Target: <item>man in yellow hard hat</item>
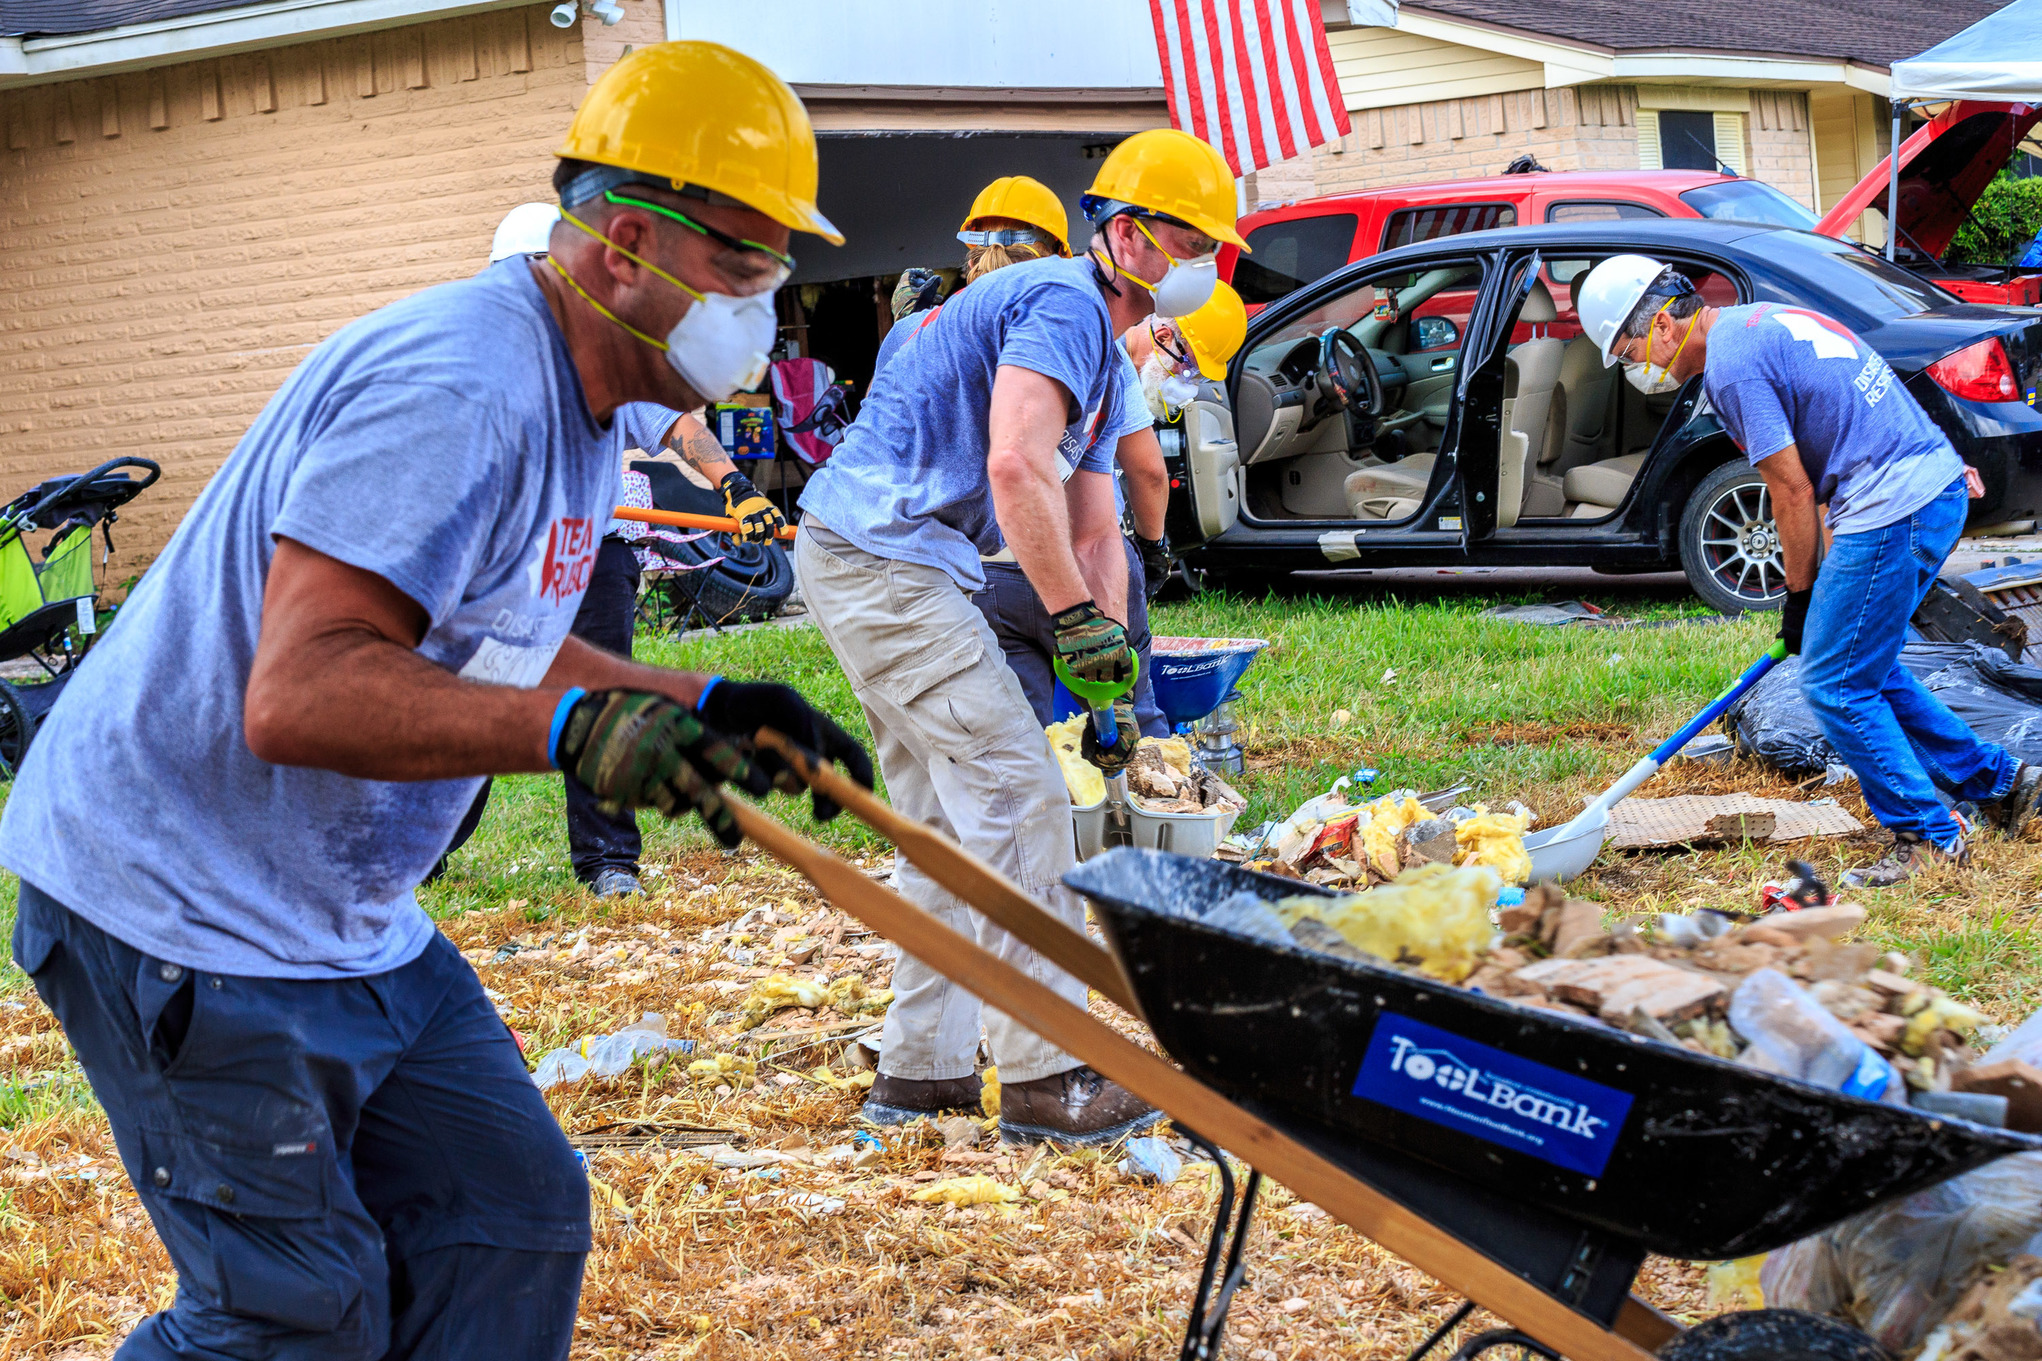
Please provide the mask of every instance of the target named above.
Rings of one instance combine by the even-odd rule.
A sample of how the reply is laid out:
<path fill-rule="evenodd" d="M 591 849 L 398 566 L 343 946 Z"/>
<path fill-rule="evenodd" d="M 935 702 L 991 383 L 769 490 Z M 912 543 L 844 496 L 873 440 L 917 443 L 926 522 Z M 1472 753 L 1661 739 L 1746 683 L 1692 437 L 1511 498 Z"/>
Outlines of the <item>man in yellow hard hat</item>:
<path fill-rule="evenodd" d="M 587 1181 L 475 973 L 413 896 L 486 775 L 562 769 L 614 804 L 697 814 L 727 843 L 736 839 L 720 781 L 763 793 L 779 772 L 740 738 L 769 723 L 870 779 L 865 754 L 791 689 L 639 666 L 568 635 L 619 486 L 612 413 L 632 400 L 690 409 L 742 385 L 774 340 L 769 291 L 784 277 L 791 231 L 835 232 L 816 210 L 814 136 L 793 92 L 757 63 L 711 43 L 669 43 L 632 52 L 593 85 L 560 152 L 562 218 L 546 258 L 516 256 L 358 319 L 315 348 L 272 397 L 47 718 L 0 820 L 0 861 L 22 876 L 13 953 L 62 1024 L 107 1115 L 124 1165 L 180 1275 L 172 1307 L 142 1321 L 120 1347 L 121 1357 L 567 1357 L 589 1233 Z"/>
<path fill-rule="evenodd" d="M 1023 690 L 971 596 L 985 584 L 980 558 L 1006 544 L 1049 612 L 1058 656 L 1080 679 L 1116 685 L 1134 678 L 1126 628 L 1127 560 L 1116 526 L 1110 465 L 1129 373 L 1115 337 L 1152 311 L 1181 316 L 1207 301 L 1219 244 L 1236 243 L 1234 178 L 1216 149 L 1183 132 L 1162 129 L 1131 136 L 1105 160 L 1089 197 L 1098 231 L 1088 256 L 1025 261 L 983 276 L 959 293 L 876 374 L 857 422 L 805 491 L 795 567 L 805 601 L 863 703 L 895 807 L 950 834 L 1081 930 L 1082 905 L 1060 879 L 1075 863 L 1070 803 L 1062 777 Z M 865 1109 L 868 1118 L 887 1124 L 978 1105 L 981 1010 L 971 996 L 909 956 L 897 964 L 878 1074 Z M 982 1018 L 1001 1080 L 1001 1130 L 1008 1139 L 1102 1144 L 1149 1125 L 1157 1112 L 1003 1014 Z M 897 878 L 908 897 L 1083 1005 L 1086 991 L 902 861 Z M 1136 741 L 1131 704 L 1121 704 L 1121 742 L 1095 756 L 1117 770 Z"/>

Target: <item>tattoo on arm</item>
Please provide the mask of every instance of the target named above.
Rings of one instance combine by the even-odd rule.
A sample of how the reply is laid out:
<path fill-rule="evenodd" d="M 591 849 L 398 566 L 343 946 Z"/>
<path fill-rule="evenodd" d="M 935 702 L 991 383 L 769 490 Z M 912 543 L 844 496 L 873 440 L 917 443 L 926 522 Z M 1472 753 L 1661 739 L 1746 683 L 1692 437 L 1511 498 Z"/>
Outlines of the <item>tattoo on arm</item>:
<path fill-rule="evenodd" d="M 725 450 L 701 422 L 690 417 L 683 417 L 669 433 L 666 445 L 691 466 L 708 477 L 713 485 L 734 466 Z"/>

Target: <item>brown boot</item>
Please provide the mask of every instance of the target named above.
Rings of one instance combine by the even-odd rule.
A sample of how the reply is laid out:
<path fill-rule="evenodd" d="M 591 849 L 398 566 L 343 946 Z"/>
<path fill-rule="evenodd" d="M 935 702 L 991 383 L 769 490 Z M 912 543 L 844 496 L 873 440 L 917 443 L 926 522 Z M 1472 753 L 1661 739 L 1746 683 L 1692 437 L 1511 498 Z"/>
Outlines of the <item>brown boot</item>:
<path fill-rule="evenodd" d="M 1070 1145 L 1105 1145 L 1149 1127 L 1163 1118 L 1162 1113 L 1086 1065 L 1058 1074 L 1022 1083 L 1001 1084 L 1000 1134 L 1004 1142 L 1026 1143 L 1049 1141 Z"/>
<path fill-rule="evenodd" d="M 2004 797 L 1980 805 L 1981 820 L 1987 822 L 2009 837 L 2020 838 L 2031 823 L 2042 815 L 2042 767 L 2023 762 L 2018 767 L 2013 785 Z"/>
<path fill-rule="evenodd" d="M 981 1112 L 982 1081 L 976 1074 L 948 1080 L 920 1080 L 891 1076 L 881 1072 L 876 1078 L 862 1109 L 863 1118 L 872 1124 L 887 1126 L 908 1124 L 917 1119 L 961 1112 L 977 1115 Z"/>
<path fill-rule="evenodd" d="M 1959 836 L 1949 849 L 1939 847 L 1927 839 L 1904 834 L 1896 834 L 1891 852 L 1874 865 L 1847 871 L 1841 878 L 1841 886 L 1847 889 L 1881 888 L 1892 887 L 1928 869 L 1951 864 L 1963 867 L 1970 865 L 1970 850 L 1963 837 Z"/>

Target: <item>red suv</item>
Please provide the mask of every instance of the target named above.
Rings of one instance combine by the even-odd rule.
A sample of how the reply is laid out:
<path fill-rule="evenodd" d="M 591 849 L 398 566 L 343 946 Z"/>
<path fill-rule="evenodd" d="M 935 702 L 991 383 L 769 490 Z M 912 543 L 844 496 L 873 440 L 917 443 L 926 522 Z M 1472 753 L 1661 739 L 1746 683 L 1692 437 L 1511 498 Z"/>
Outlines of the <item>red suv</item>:
<path fill-rule="evenodd" d="M 1862 212 L 1886 208 L 1889 171 L 1884 160 L 1819 221 L 1807 208 L 1761 181 L 1693 170 L 1578 172 L 1533 171 L 1471 180 L 1400 185 L 1302 200 L 1249 214 L 1239 222 L 1252 254 L 1227 247 L 1219 256 L 1219 272 L 1239 290 L 1251 311 L 1353 262 L 1393 248 L 1489 228 L 1653 218 L 1704 218 L 1807 230 L 1841 238 Z M 2019 275 L 2013 267 L 1954 266 L 1941 261 L 1971 206 L 2011 158 L 2042 115 L 2036 105 L 1958 101 L 1910 136 L 1902 146 L 1900 182 L 1901 262 L 1966 301 L 2029 304 L 2042 300 L 2042 275 Z M 1464 331 L 1471 296 L 1433 298 L 1430 311 Z"/>

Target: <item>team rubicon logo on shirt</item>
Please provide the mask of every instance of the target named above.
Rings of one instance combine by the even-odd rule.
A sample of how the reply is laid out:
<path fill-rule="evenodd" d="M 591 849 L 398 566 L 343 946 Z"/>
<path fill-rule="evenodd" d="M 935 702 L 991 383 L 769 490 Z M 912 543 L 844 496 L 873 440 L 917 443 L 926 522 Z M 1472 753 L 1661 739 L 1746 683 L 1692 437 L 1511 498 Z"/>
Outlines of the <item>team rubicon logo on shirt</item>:
<path fill-rule="evenodd" d="M 557 607 L 569 600 L 577 599 L 586 588 L 592 571 L 597 541 L 594 522 L 591 518 L 563 516 L 556 519 L 549 528 L 543 545 L 529 570 L 534 597 Z"/>

